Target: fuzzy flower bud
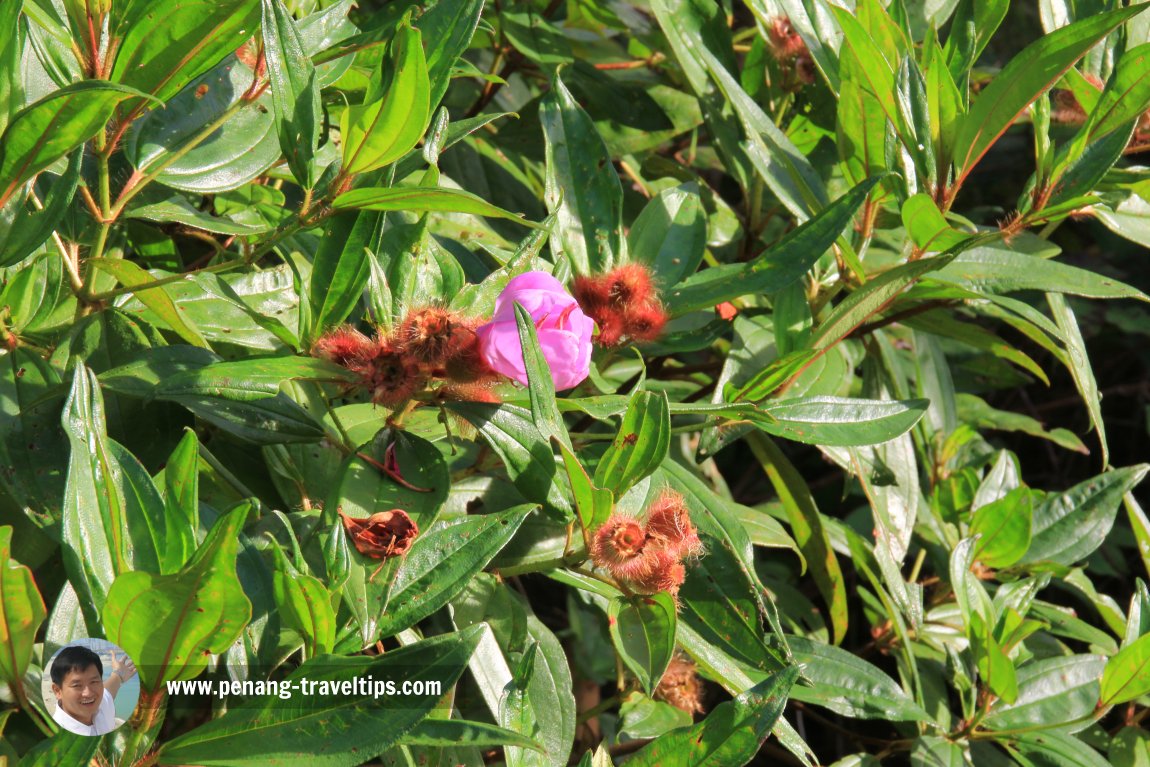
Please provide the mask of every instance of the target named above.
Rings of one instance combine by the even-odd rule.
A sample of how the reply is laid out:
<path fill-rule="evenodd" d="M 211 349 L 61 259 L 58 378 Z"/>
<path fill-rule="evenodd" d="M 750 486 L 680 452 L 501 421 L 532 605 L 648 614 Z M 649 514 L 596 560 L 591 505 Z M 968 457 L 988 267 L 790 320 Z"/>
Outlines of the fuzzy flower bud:
<path fill-rule="evenodd" d="M 702 704 L 703 688 L 696 671 L 695 662 L 680 654 L 673 657 L 655 691 L 655 697 L 689 713 L 703 713 L 704 709 Z"/>
<path fill-rule="evenodd" d="M 591 540 L 589 554 L 594 564 L 603 569 L 635 591 L 648 594 L 666 592 L 675 597 L 686 578 L 685 559 L 697 557 L 703 553 L 703 546 L 696 529 L 690 520 L 688 509 L 681 494 L 669 489 L 663 491 L 651 506 L 644 522 L 619 514 L 613 515 L 596 530 Z"/>
<path fill-rule="evenodd" d="M 438 307 L 427 307 L 411 311 L 395 330 L 394 341 L 396 348 L 428 367 L 437 368 L 444 366 L 448 360 L 460 354 L 470 341 L 474 341 L 475 335 L 474 327 L 461 317 L 447 309 Z"/>
<path fill-rule="evenodd" d="M 699 556 L 704 549 L 696 529 L 690 520 L 689 513 L 683 498 L 679 493 L 669 489 L 663 491 L 648 510 L 647 523 L 647 532 L 652 538 L 661 542 L 664 547 L 678 558 L 690 558 Z"/>
<path fill-rule="evenodd" d="M 393 409 L 407 401 L 426 386 L 427 379 L 419 363 L 409 355 L 393 347 L 386 341 L 381 341 L 375 356 L 371 361 L 367 384 L 371 392 L 373 402 Z"/>
<path fill-rule="evenodd" d="M 335 329 L 321 337 L 315 342 L 312 352 L 315 356 L 345 367 L 354 368 L 361 365 L 375 353 L 377 346 L 369 338 L 352 327 L 346 325 Z"/>
<path fill-rule="evenodd" d="M 654 341 L 661 335 L 668 318 L 659 298 L 648 268 L 640 263 L 629 263 L 606 274 L 578 277 L 574 284 L 574 293 L 586 312 L 595 320 L 599 327 L 598 344 L 609 347 L 617 345 L 627 339 L 643 342 Z"/>

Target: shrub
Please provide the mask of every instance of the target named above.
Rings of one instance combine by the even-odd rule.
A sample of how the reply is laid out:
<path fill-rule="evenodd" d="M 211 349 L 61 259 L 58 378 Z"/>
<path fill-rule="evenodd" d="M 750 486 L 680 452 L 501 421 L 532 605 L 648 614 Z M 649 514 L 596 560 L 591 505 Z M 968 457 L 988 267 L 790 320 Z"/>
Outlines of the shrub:
<path fill-rule="evenodd" d="M 1148 136 L 1150 29 L 1141 5 L 1041 3 L 1037 19 L 1000 1 L 929 4 L 684 0 L 543 2 L 287 0 L 30 0 L 0 3 L 0 697 L 0 763 L 153 765 L 578 764 L 1145 764 L 1147 736 L 1150 525 L 1134 493 L 1148 469 L 1144 425 L 1100 404 L 1104 389 L 1146 406 L 1145 293 L 1133 285 L 1147 243 L 1148 173 L 1136 163 Z M 59 732 L 35 688 L 54 651 L 78 636 L 106 637 L 135 660 L 141 703 L 116 734 L 92 739 Z"/>

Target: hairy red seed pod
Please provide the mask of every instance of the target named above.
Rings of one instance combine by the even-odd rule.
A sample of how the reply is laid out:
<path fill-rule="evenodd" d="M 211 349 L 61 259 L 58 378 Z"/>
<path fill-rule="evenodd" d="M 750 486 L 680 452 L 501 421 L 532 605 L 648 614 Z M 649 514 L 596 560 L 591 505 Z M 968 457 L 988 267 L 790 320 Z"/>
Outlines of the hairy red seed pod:
<path fill-rule="evenodd" d="M 775 59 L 781 63 L 791 61 L 807 53 L 807 48 L 801 37 L 795 30 L 790 20 L 785 17 L 777 17 L 767 26 L 767 39 L 768 47 Z"/>
<path fill-rule="evenodd" d="M 634 591 L 650 594 L 661 592 L 667 592 L 674 596 L 685 579 L 685 568 L 674 553 L 661 546 L 648 544 L 644 549 L 641 555 L 618 568 L 619 575 L 629 582 Z"/>
<path fill-rule="evenodd" d="M 703 688 L 696 671 L 695 663 L 688 658 L 678 654 L 673 657 L 657 687 L 653 696 L 689 713 L 703 713 Z"/>
<path fill-rule="evenodd" d="M 600 345 L 606 347 L 612 347 L 620 344 L 623 340 L 625 328 L 625 319 L 617 309 L 608 309 L 600 312 L 598 316 L 593 316 L 598 326 L 599 334 L 593 339 Z"/>
<path fill-rule="evenodd" d="M 608 304 L 610 300 L 609 296 L 610 284 L 603 274 L 594 276 L 582 276 L 575 279 L 572 286 L 572 294 L 576 299 L 584 313 L 590 315 Z"/>
<path fill-rule="evenodd" d="M 457 343 L 444 362 L 443 371 L 444 377 L 458 383 L 487 382 L 498 380 L 499 376 L 490 366 L 481 353 L 481 347 L 478 335 L 474 332 L 478 321 L 469 321 L 456 338 Z"/>
<path fill-rule="evenodd" d="M 661 304 L 648 267 L 639 263 L 629 263 L 606 274 L 580 277 L 574 281 L 573 293 L 583 311 L 595 321 L 600 331 L 594 340 L 602 346 L 613 347 L 629 339 L 637 341 L 653 341 L 662 333 L 668 317 Z"/>
<path fill-rule="evenodd" d="M 678 492 L 668 489 L 662 492 L 648 510 L 646 526 L 648 535 L 654 540 L 659 541 L 662 546 L 677 559 L 699 556 L 704 549 L 696 529 L 690 519 L 688 509 L 682 496 Z"/>
<path fill-rule="evenodd" d="M 607 569 L 619 577 L 628 577 L 619 570 L 637 561 L 644 548 L 647 536 L 639 522 L 631 517 L 616 514 L 611 516 L 596 532 L 591 540 L 590 553 L 592 560 L 596 565 Z"/>
<path fill-rule="evenodd" d="M 312 355 L 346 367 L 361 366 L 364 361 L 374 355 L 378 347 L 371 339 L 350 326 L 341 326 L 319 338 L 312 347 Z"/>
<path fill-rule="evenodd" d="M 612 303 L 626 307 L 631 305 L 648 303 L 656 297 L 656 293 L 649 270 L 646 266 L 638 263 L 630 263 L 618 268 L 606 275 L 608 283 L 608 298 Z"/>
<path fill-rule="evenodd" d="M 394 335 L 394 344 L 397 350 L 409 355 L 421 364 L 431 367 L 442 366 L 447 360 L 460 352 L 467 341 L 474 338 L 474 329 L 455 313 L 440 307 L 426 307 L 410 311 L 396 329 Z"/>
<path fill-rule="evenodd" d="M 426 385 L 427 379 L 420 365 L 408 355 L 393 348 L 383 341 L 378 348 L 375 356 L 370 360 L 366 384 L 371 388 L 373 403 L 393 408 L 409 400 Z"/>
<path fill-rule="evenodd" d="M 627 335 L 636 341 L 647 342 L 654 341 L 661 335 L 669 317 L 658 302 L 650 302 L 644 305 L 637 305 L 628 309 L 625 314 L 625 322 Z"/>

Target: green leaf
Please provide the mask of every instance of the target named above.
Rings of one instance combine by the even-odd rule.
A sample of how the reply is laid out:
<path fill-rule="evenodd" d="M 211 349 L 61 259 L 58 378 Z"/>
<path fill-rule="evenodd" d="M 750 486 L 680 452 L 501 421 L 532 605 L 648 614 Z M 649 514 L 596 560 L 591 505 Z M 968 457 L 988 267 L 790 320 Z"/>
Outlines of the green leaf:
<path fill-rule="evenodd" d="M 881 23 L 876 21 L 868 30 L 852 11 L 833 5 L 831 9 L 843 32 L 843 43 L 859 64 L 851 70 L 863 78 L 858 87 L 863 96 L 873 99 L 880 107 L 894 133 L 906 149 L 913 152 L 917 148 L 898 102 L 900 95 L 896 86 L 896 72 L 899 59 L 906 44 L 904 40 L 882 39 L 876 32 Z M 886 21 L 882 32 L 888 32 L 893 23 L 877 3 L 878 10 L 870 12 Z"/>
<path fill-rule="evenodd" d="M 627 667 L 636 677 L 647 694 L 653 694 L 674 653 L 677 610 L 674 599 L 667 593 L 661 592 L 650 596 L 620 597 L 609 602 L 608 621 L 612 641 L 619 656 Z"/>
<path fill-rule="evenodd" d="M 149 659 L 139 670 L 142 684 L 148 690 L 159 690 L 166 681 L 194 678 L 205 668 L 208 654 L 225 652 L 239 636 L 251 618 L 251 605 L 236 575 L 236 562 L 240 533 L 251 506 L 245 502 L 219 518 L 193 557 L 180 572 L 170 575 L 158 575 L 139 571 L 122 573 L 112 586 L 103 609 L 104 622 L 109 640 L 121 647 L 133 658 Z"/>
<path fill-rule="evenodd" d="M 195 79 L 215 66 L 228 54 L 243 45 L 256 30 L 260 17 L 259 0 L 201 0 L 178 3 L 159 9 L 152 0 L 128 0 L 114 5 L 111 22 L 112 38 L 119 41 L 109 79 L 137 89 L 165 103 Z"/>
<path fill-rule="evenodd" d="M 337 628 L 336 617 L 331 605 L 331 597 L 328 590 L 320 580 L 311 575 L 299 572 L 286 558 L 278 543 L 273 543 L 272 549 L 275 553 L 278 566 L 273 575 L 275 602 L 283 618 L 284 625 L 297 631 L 305 639 L 308 657 L 332 652 L 335 644 Z"/>
<path fill-rule="evenodd" d="M 1107 661 L 1102 674 L 1099 701 L 1100 705 L 1119 705 L 1150 693 L 1150 635 L 1145 635 L 1123 648 Z"/>
<path fill-rule="evenodd" d="M 476 428 L 503 462 L 513 482 L 527 500 L 543 503 L 566 517 L 571 515 L 572 505 L 555 481 L 558 469 L 552 447 L 535 426 L 529 410 L 510 404 L 494 405 L 485 403 L 449 402 L 445 406 L 458 414 Z"/>
<path fill-rule="evenodd" d="M 540 750 L 540 746 L 534 740 L 509 729 L 482 722 L 456 719 L 436 719 L 428 717 L 415 725 L 415 727 L 400 738 L 399 743 L 407 745 L 448 747 L 469 746 L 486 749 L 508 746 L 527 749 Z"/>
<path fill-rule="evenodd" d="M 15 196 L 8 204 L 12 206 L 19 206 L 10 226 L 6 231 L 0 230 L 0 267 L 13 265 L 28 257 L 47 241 L 66 213 L 75 193 L 79 181 L 83 155 L 79 151 L 70 157 L 66 169 L 51 184 L 43 203 L 43 210 L 29 212 L 29 206 Z M 0 220 L 4 219 L 4 212 L 0 210 Z M 42 184 L 45 176 L 40 177 Z"/>
<path fill-rule="evenodd" d="M 1027 764 L 1038 767 L 1113 767 L 1113 765 L 1089 745 L 1076 737 L 1055 731 L 1025 732 L 1015 737 L 1014 744 L 1019 759 L 1025 759 Z"/>
<path fill-rule="evenodd" d="M 957 743 L 942 737 L 921 736 L 916 738 L 910 756 L 911 767 L 963 767 L 968 763 L 964 754 L 962 746 Z M 859 761 L 856 767 L 871 767 L 870 763 L 866 761 Z M 875 760 L 876 767 L 880 762 Z"/>
<path fill-rule="evenodd" d="M 690 565 L 678 596 L 682 606 L 678 625 L 689 629 L 724 652 L 762 671 L 774 671 L 786 666 L 785 651 L 768 644 L 763 627 L 763 617 L 767 618 L 776 633 L 782 633 L 773 604 L 764 598 L 766 591 L 753 568 L 754 555 L 750 539 L 729 507 L 729 502 L 717 494 L 687 468 L 673 461 L 666 461 L 652 479 L 648 495 L 666 483 L 682 494 L 708 554 Z"/>
<path fill-rule="evenodd" d="M 828 195 L 822 180 L 809 161 L 794 145 L 788 137 L 743 89 L 727 67 L 700 38 L 696 53 L 712 78 L 733 107 L 742 125 L 747 141 L 742 145 L 748 159 L 773 193 L 799 221 L 804 221 L 827 205 Z"/>
<path fill-rule="evenodd" d="M 99 635 L 99 616 L 116 576 L 131 570 L 134 563 L 134 548 L 128 537 L 128 525 L 123 494 L 117 482 L 119 467 L 106 434 L 104 403 L 94 374 L 82 364 L 76 364 L 74 371 L 72 386 L 63 410 L 62 421 L 71 449 L 64 506 L 73 512 L 64 515 L 62 535 L 64 565 L 72 585 L 80 597 L 89 631 Z M 155 555 L 142 558 L 155 568 Z"/>
<path fill-rule="evenodd" d="M 178 223 L 209 232 L 233 235 L 254 235 L 270 231 L 275 227 L 267 222 L 251 224 L 237 223 L 229 218 L 213 215 L 195 208 L 182 196 L 174 196 L 168 200 L 132 208 L 125 213 L 126 217 L 161 223 Z"/>
<path fill-rule="evenodd" d="M 465 191 L 446 188 L 412 187 L 390 188 L 360 188 L 340 195 L 332 204 L 337 209 L 350 208 L 385 211 L 435 212 L 464 213 L 481 216 L 508 219 L 529 227 L 538 228 L 538 224 L 489 203 L 477 196 Z"/>
<path fill-rule="evenodd" d="M 2 134 L 10 119 L 18 111 L 24 100 L 23 78 L 18 74 L 22 68 L 23 50 L 23 32 L 21 25 L 22 4 L 11 3 L 0 9 L 0 51 L 4 51 L 0 56 L 0 134 Z"/>
<path fill-rule="evenodd" d="M 368 91 L 370 96 L 382 93 L 382 97 L 359 106 L 348 107 L 341 118 L 341 134 L 343 141 L 344 174 L 361 173 L 383 167 L 403 157 L 423 136 L 431 116 L 430 86 L 421 33 L 405 22 L 397 31 L 390 47 L 386 73 L 381 73 L 379 86 Z"/>
<path fill-rule="evenodd" d="M 204 367 L 189 370 L 161 381 L 156 390 L 156 397 L 171 398 L 181 396 L 212 396 L 242 401 L 274 396 L 285 381 L 314 381 L 340 383 L 351 383 L 354 376 L 347 369 L 325 360 L 305 357 L 270 357 L 268 358 L 218 362 Z"/>
<path fill-rule="evenodd" d="M 308 294 L 314 308 L 312 336 L 317 336 L 327 329 L 345 321 L 358 303 L 369 278 L 371 254 L 379 250 L 385 217 L 378 211 L 344 212 L 331 217 L 325 224 L 322 238 L 313 258 Z"/>
<path fill-rule="evenodd" d="M 65 730 L 59 730 L 51 737 L 38 743 L 26 753 L 19 763 L 19 767 L 58 767 L 65 764 L 84 765 L 90 762 L 101 743 L 101 738 L 75 734 Z"/>
<path fill-rule="evenodd" d="M 1080 133 L 1085 142 L 1096 142 L 1108 134 L 1123 128 L 1131 121 L 1140 117 L 1150 106 L 1150 44 L 1143 44 L 1125 51 L 1119 60 L 1111 78 Z"/>
<path fill-rule="evenodd" d="M 982 535 L 975 547 L 974 558 L 989 567 L 998 569 L 1008 567 L 1022 558 L 1026 553 L 1031 541 L 1032 504 L 1030 491 L 1025 488 L 1016 488 L 1004 497 L 977 508 L 971 520 L 970 535 Z"/>
<path fill-rule="evenodd" d="M 847 589 L 842 570 L 831 544 L 827 530 L 808 485 L 796 468 L 773 441 L 762 435 L 755 434 L 749 438 L 748 444 L 770 481 L 784 508 L 795 539 L 815 581 L 817 587 L 828 608 L 832 625 L 832 640 L 836 645 L 844 639 L 848 623 L 849 608 L 847 601 Z"/>
<path fill-rule="evenodd" d="M 182 313 L 169 294 L 165 286 L 159 286 L 133 290 L 133 294 L 146 306 L 162 319 L 184 340 L 192 345 L 210 349 L 209 345 L 191 320 Z M 101 259 L 89 259 L 89 264 L 113 276 L 122 284 L 130 288 L 140 288 L 156 281 L 144 268 L 130 261 L 119 259 Z"/>
<path fill-rule="evenodd" d="M 199 441 L 194 431 L 188 430 L 172 452 L 165 466 L 163 474 L 165 497 L 165 561 L 173 563 L 175 569 L 181 568 L 194 553 L 199 525 Z"/>
<path fill-rule="evenodd" d="M 891 721 L 929 721 L 930 717 L 893 679 L 877 667 L 853 654 L 836 647 L 802 637 L 787 637 L 797 662 L 802 664 L 803 674 L 814 686 L 796 686 L 790 694 L 793 699 L 815 704 L 847 717 L 863 719 L 885 719 Z"/>
<path fill-rule="evenodd" d="M 15 114 L 0 138 L 0 209 L 13 197 L 24 183 L 102 130 L 119 103 L 138 94 L 134 89 L 103 81 L 88 80 L 75 83 L 54 92 L 25 107 Z"/>
<path fill-rule="evenodd" d="M 709 50 L 729 72 L 736 70 L 732 39 L 725 10 L 712 0 L 654 0 L 650 6 L 666 38 L 667 44 L 683 71 L 684 76 L 697 97 L 708 129 L 713 137 L 715 147 L 730 172 L 743 190 L 749 189 L 752 171 L 743 145 L 743 134 L 729 99 L 715 85 L 711 68 L 704 60 L 703 51 Z"/>
<path fill-rule="evenodd" d="M 546 199 L 548 208 L 556 217 L 556 230 L 550 242 L 557 261 L 565 257 L 576 275 L 605 272 L 622 263 L 624 256 L 624 243 L 622 239 L 622 189 L 609 154 L 592 121 L 577 103 L 556 73 L 550 91 L 541 101 L 539 115 L 546 142 Z"/>
<path fill-rule="evenodd" d="M 158 764 L 245 767 L 274 764 L 284 767 L 346 767 L 361 763 L 366 754 L 381 754 L 424 718 L 459 679 L 485 628 L 475 627 L 435 637 L 372 657 L 327 655 L 307 661 L 286 680 L 302 686 L 303 680 L 316 683 L 310 695 L 297 693 L 285 700 L 271 696 L 261 699 L 255 708 L 237 708 L 163 745 Z M 392 682 L 398 691 L 406 682 L 439 682 L 439 692 L 404 695 L 401 700 L 384 692 L 377 697 L 374 686 Z M 337 689 L 319 692 L 321 683 Z M 338 691 L 345 684 L 351 693 Z M 372 686 L 364 687 L 361 681 L 370 681 Z"/>
<path fill-rule="evenodd" d="M 976 660 L 979 675 L 986 687 L 1007 704 L 1015 704 L 1019 693 L 1016 669 L 1006 650 L 994 634 L 993 628 L 978 612 L 970 613 L 968 625 L 968 637 L 971 642 L 971 652 Z"/>
<path fill-rule="evenodd" d="M 483 0 L 459 0 L 449 3 L 438 3 L 419 16 L 419 26 L 426 42 L 426 60 L 429 80 L 430 108 L 434 109 L 441 101 L 448 87 L 458 61 L 468 47 L 479 22 L 484 3 Z M 451 144 L 446 142 L 444 148 Z"/>
<path fill-rule="evenodd" d="M 389 635 L 410 627 L 448 603 L 490 562 L 514 535 L 534 506 L 527 503 L 496 514 L 473 516 L 441 523 L 419 535 L 404 558 L 387 598 L 387 605 L 380 619 L 380 630 L 383 635 Z"/>
<path fill-rule="evenodd" d="M 667 457 L 671 440 L 671 427 L 669 406 L 666 394 L 637 390 L 631 398 L 617 434 L 597 465 L 594 480 L 595 485 L 608 489 L 617 497 L 622 497 L 629 489 L 654 471 Z"/>
<path fill-rule="evenodd" d="M 649 201 L 632 224 L 627 238 L 628 250 L 633 261 L 647 264 L 651 269 L 656 282 L 665 287 L 673 286 L 695 272 L 704 255 L 707 234 L 706 215 L 697 182 L 690 182 L 678 186 L 665 189 Z"/>
<path fill-rule="evenodd" d="M 1091 724 L 1090 715 L 1094 712 L 1099 701 L 1099 678 L 1105 679 L 1103 668 L 1105 661 L 1103 657 L 1095 655 L 1071 655 L 1063 657 L 1048 658 L 1025 664 L 1017 673 L 1018 697 L 1012 704 L 996 703 L 983 721 L 984 726 L 993 730 L 1011 730 L 1031 728 L 1056 729 L 1063 723 L 1074 723 L 1067 726 L 1070 732 L 1084 729 Z"/>
<path fill-rule="evenodd" d="M 254 76 L 235 56 L 229 56 L 224 62 L 201 75 L 169 100 L 164 109 L 149 112 L 133 122 L 124 142 L 124 154 L 140 173 L 157 173 L 157 180 L 173 189 L 202 193 L 216 193 L 237 189 L 268 170 L 281 156 L 276 134 L 275 117 L 270 95 L 265 94 L 253 100 L 243 98 Z M 216 129 L 205 136 L 204 131 L 211 124 Z M 260 230 L 273 228 L 265 225 Z"/>
<path fill-rule="evenodd" d="M 594 485 L 570 447 L 559 442 L 553 438 L 553 442 L 560 451 L 569 480 L 576 509 L 580 523 L 585 533 L 597 529 L 610 516 L 614 500 L 613 494 L 608 490 Z"/>
<path fill-rule="evenodd" d="M 792 666 L 775 673 L 734 699 L 717 705 L 703 721 L 691 727 L 678 729 L 660 737 L 643 748 L 627 761 L 633 767 L 652 767 L 672 764 L 682 767 L 726 767 L 748 763 L 756 754 L 781 715 L 799 672 L 797 667 Z"/>
<path fill-rule="evenodd" d="M 727 264 L 708 268 L 691 277 L 667 293 L 667 303 L 673 313 L 679 315 L 695 310 L 714 307 L 718 303 L 752 293 L 775 293 L 803 276 L 834 243 L 851 223 L 856 212 L 879 179 L 868 179 L 822 210 L 810 220 L 785 236 L 775 245 L 747 264 Z"/>
<path fill-rule="evenodd" d="M 1015 249 L 992 244 L 987 246 L 973 248 L 959 255 L 932 275 L 933 279 L 991 293 L 1006 293 L 1024 290 L 1036 290 L 1105 299 L 1128 298 L 1150 301 L 1144 293 L 1115 279 Z"/>
<path fill-rule="evenodd" d="M 1091 424 L 1096 432 L 1101 448 L 1103 466 L 1109 466 L 1109 450 L 1101 408 L 1101 396 L 1084 341 L 1074 312 L 1063 296 L 1047 292 L 1047 300 L 1055 320 L 1065 340 L 1066 348 L 1065 355 L 1060 357 L 1071 374 L 1077 389 L 1086 407 Z"/>
<path fill-rule="evenodd" d="M 11 558 L 11 545 L 13 526 L 0 526 L 0 649 L 0 675 L 8 686 L 18 691 L 22 684 L 22 679 L 31 661 L 36 635 L 41 624 L 47 616 L 47 611 L 30 569 Z"/>
<path fill-rule="evenodd" d="M 950 35 L 947 40 L 945 50 L 948 67 L 954 82 L 965 84 L 969 78 L 971 68 L 977 61 L 1006 15 L 1009 4 L 1008 0 L 960 0 L 953 16 Z"/>
<path fill-rule="evenodd" d="M 849 446 L 878 444 L 894 438 L 908 431 L 920 420 L 930 403 L 926 399 L 900 401 L 851 399 L 834 397 L 806 397 L 772 401 L 760 406 L 762 416 L 751 419 L 757 427 L 768 433 L 801 442 L 829 446 Z"/>
<path fill-rule="evenodd" d="M 556 380 L 540 348 L 534 320 L 523 306 L 517 303 L 514 307 L 518 336 L 528 382 L 528 392 L 533 422 L 543 437 L 556 440 L 570 448 L 570 439 L 556 402 Z"/>
<path fill-rule="evenodd" d="M 263 47 L 271 89 L 280 148 L 296 180 L 307 190 L 315 185 L 313 164 L 322 118 L 320 100 L 320 88 L 311 59 L 306 55 L 299 29 L 281 0 L 262 0 L 262 21 Z"/>
<path fill-rule="evenodd" d="M 543 747 L 543 754 L 527 753 L 515 747 L 506 748 L 507 767 L 548 767 L 566 764 L 572 752 L 576 723 L 576 705 L 572 690 L 572 679 L 563 645 L 533 614 L 527 614 L 525 632 L 520 628 L 516 637 L 500 637 L 501 648 L 479 648 L 484 655 L 482 664 L 473 662 L 472 671 L 485 687 L 484 698 L 500 724 L 535 740 Z M 509 660 L 515 665 L 514 677 L 508 665 Z M 522 649 L 511 650 L 512 643 Z M 489 615 L 487 619 L 498 618 L 503 616 Z"/>
<path fill-rule="evenodd" d="M 58 373 L 38 355 L 26 349 L 17 349 L 12 353 L 0 356 L 0 489 L 24 510 L 25 514 L 40 525 L 55 529 L 54 537 L 60 537 L 58 525 L 62 517 L 62 502 L 68 465 L 68 440 L 60 424 L 59 404 L 49 394 L 57 389 L 60 381 Z"/>
<path fill-rule="evenodd" d="M 1033 537 L 1029 548 L 1021 561 L 1025 564 L 1036 564 L 1046 562 L 1067 565 L 1083 560 L 1102 544 L 1112 527 L 1123 495 L 1140 483 L 1150 469 L 1148 463 L 1107 472 L 1077 485 L 1061 493 L 1050 494 L 1033 509 Z"/>
<path fill-rule="evenodd" d="M 1075 62 L 1110 32 L 1146 8 L 1136 6 L 1095 14 L 1056 30 L 1032 43 L 1015 56 L 979 95 L 959 125 L 953 157 L 958 173 L 955 185 L 961 185 L 973 168 L 998 139 L 1032 102 L 1052 87 Z"/>
<path fill-rule="evenodd" d="M 918 249 L 924 252 L 946 250 L 958 244 L 967 236 L 952 227 L 943 215 L 934 199 L 925 193 L 918 193 L 907 199 L 901 210 L 901 217 L 908 234 L 914 242 Z"/>
<path fill-rule="evenodd" d="M 507 10 L 500 14 L 501 31 L 516 49 L 538 64 L 550 65 L 572 63 L 574 59 L 570 42 L 560 29 L 549 23 L 545 16 L 526 5 L 522 11 Z"/>

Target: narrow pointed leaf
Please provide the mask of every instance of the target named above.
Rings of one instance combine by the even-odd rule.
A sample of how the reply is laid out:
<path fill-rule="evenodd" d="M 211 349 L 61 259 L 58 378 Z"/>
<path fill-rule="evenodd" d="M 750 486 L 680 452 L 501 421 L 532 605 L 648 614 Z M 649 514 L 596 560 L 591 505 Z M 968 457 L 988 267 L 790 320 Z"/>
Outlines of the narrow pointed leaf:
<path fill-rule="evenodd" d="M 392 634 L 411 626 L 447 604 L 486 566 L 512 537 L 535 505 L 521 505 L 496 514 L 468 516 L 456 521 L 443 522 L 418 536 L 400 566 L 387 599 L 387 605 L 380 619 L 380 629 L 383 635 Z"/>
<path fill-rule="evenodd" d="M 1070 24 L 1040 38 L 1014 57 L 978 96 L 959 126 L 953 158 L 958 174 L 957 183 L 961 183 L 995 142 L 1032 102 L 1052 87 L 1072 65 L 1100 40 L 1123 23 L 1144 10 L 1144 5 L 1096 14 Z"/>
<path fill-rule="evenodd" d="M 344 173 L 359 173 L 383 167 L 403 157 L 423 136 L 430 118 L 430 86 L 421 33 L 405 23 L 397 32 L 391 43 L 389 77 L 382 87 L 382 98 L 360 106 L 348 107 L 340 123 L 343 142 Z"/>
<path fill-rule="evenodd" d="M 321 122 L 320 87 L 311 59 L 306 55 L 302 38 L 295 22 L 280 0 L 262 0 L 262 23 L 263 45 L 273 102 L 280 147 L 296 180 L 305 188 L 310 189 L 314 184 L 312 162 L 316 150 Z"/>

